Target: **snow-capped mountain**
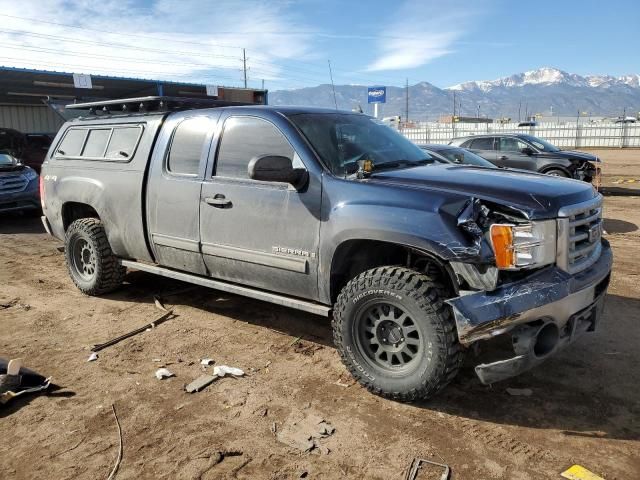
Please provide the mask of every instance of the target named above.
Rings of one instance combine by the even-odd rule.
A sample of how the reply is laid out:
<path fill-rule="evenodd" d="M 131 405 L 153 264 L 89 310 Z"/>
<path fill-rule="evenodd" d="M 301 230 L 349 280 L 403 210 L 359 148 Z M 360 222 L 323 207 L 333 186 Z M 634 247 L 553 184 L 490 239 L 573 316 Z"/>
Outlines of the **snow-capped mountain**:
<path fill-rule="evenodd" d="M 634 115 L 640 111 L 640 74 L 633 74 L 617 77 L 609 75 L 591 75 L 583 76 L 566 72 L 556 68 L 545 67 L 489 81 L 470 81 L 442 89 L 424 81 L 409 87 L 409 118 L 419 120 L 434 119 L 441 115 L 451 115 L 454 93 L 456 98 L 456 114 L 464 116 L 476 116 L 479 108 L 480 114 L 495 118 L 499 117 L 524 118 L 525 113 L 538 113 L 558 115 L 576 115 L 578 111 L 595 116 L 620 116 L 626 109 L 626 114 Z M 334 108 L 333 93 L 330 84 L 300 89 L 269 92 L 269 102 L 276 105 L 301 105 Z M 367 86 L 349 85 L 335 85 L 336 97 L 339 108 L 349 110 L 360 107 L 367 113 L 372 113 L 372 106 L 367 104 Z M 398 115 L 405 116 L 405 88 L 389 86 L 387 90 L 387 103 L 380 106 L 380 115 L 385 116 Z"/>
<path fill-rule="evenodd" d="M 615 77 L 607 75 L 597 75 L 581 76 L 576 74 L 572 74 L 552 67 L 543 67 L 536 70 L 529 71 L 489 81 L 471 81 L 455 85 L 447 88 L 447 90 L 467 91 L 480 90 L 487 92 L 495 88 L 516 87 L 523 87 L 527 85 L 543 85 L 547 86 L 556 85 L 566 85 L 576 87 L 609 87 L 615 85 L 628 85 L 634 87 L 640 87 L 640 75 L 628 75 L 619 77 Z"/>

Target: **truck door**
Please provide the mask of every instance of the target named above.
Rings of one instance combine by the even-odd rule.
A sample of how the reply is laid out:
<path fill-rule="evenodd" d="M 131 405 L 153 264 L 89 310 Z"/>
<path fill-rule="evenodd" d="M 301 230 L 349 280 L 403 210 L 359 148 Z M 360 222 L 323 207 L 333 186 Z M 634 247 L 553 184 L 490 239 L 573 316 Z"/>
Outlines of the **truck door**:
<path fill-rule="evenodd" d="M 200 250 L 199 211 L 200 193 L 210 144 L 215 128 L 215 119 L 194 111 L 171 115 L 166 122 L 158 139 L 152 160 L 147 189 L 147 218 L 150 241 L 157 262 L 161 265 L 203 275 L 207 274 Z"/>
<path fill-rule="evenodd" d="M 280 128 L 267 119 L 252 116 L 227 113 L 221 118 L 217 150 L 212 147 L 210 163 L 201 193 L 200 210 L 200 231 L 204 260 L 211 276 L 256 287 L 296 296 L 317 298 L 318 249 L 320 221 L 321 177 L 310 173 L 309 184 L 300 192 L 288 183 L 255 181 L 248 177 L 248 164 L 253 157 L 265 155 L 281 155 L 292 159 L 295 167 L 304 167 L 304 164 Z"/>
<path fill-rule="evenodd" d="M 536 171 L 537 169 L 535 158 L 533 151 L 526 143 L 514 137 L 500 137 L 498 143 L 498 148 L 496 165 L 511 168 L 530 170 Z"/>

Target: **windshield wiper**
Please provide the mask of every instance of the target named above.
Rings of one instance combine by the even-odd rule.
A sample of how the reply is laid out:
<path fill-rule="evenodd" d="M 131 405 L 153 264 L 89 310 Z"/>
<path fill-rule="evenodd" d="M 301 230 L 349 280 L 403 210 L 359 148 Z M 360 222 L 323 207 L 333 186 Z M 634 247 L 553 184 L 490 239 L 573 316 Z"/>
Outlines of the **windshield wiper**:
<path fill-rule="evenodd" d="M 398 168 L 409 168 L 414 167 L 421 166 L 434 163 L 434 160 L 430 158 L 416 161 L 404 160 L 399 160 L 379 163 L 374 165 L 374 170 L 380 170 Z"/>

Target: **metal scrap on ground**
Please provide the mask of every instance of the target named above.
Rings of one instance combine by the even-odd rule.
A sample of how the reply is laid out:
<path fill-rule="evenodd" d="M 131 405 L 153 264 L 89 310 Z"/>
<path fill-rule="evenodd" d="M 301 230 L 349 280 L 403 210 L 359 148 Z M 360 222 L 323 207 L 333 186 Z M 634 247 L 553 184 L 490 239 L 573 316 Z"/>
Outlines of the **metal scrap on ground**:
<path fill-rule="evenodd" d="M 438 463 L 428 460 L 420 458 L 415 458 L 412 462 L 411 466 L 404 480 L 416 480 L 419 471 L 423 466 L 425 464 L 432 465 L 444 469 L 438 480 L 448 480 L 450 476 L 451 470 L 449 466 L 444 464 Z"/>

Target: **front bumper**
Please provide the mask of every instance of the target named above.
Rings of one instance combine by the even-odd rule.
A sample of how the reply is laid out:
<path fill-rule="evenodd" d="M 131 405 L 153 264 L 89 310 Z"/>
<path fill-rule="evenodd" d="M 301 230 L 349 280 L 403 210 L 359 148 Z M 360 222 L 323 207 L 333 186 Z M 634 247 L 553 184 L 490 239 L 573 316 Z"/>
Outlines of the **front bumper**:
<path fill-rule="evenodd" d="M 462 296 L 447 301 L 453 309 L 460 342 L 464 345 L 469 345 L 479 340 L 488 339 L 509 332 L 513 335 L 514 346 L 517 356 L 509 359 L 477 366 L 476 372 L 483 383 L 492 383 L 518 374 L 538 364 L 554 352 L 570 343 L 582 333 L 595 330 L 603 307 L 613 260 L 611 250 L 607 241 L 603 239 L 601 257 L 589 268 L 572 276 L 556 267 L 548 267 L 522 280 L 502 286 L 491 292 L 480 292 Z M 542 327 L 551 324 L 557 327 L 558 338 L 548 352 L 546 348 L 543 355 L 537 352 L 536 338 Z"/>
<path fill-rule="evenodd" d="M 41 208 L 38 190 L 29 189 L 21 192 L 0 195 L 0 212 L 6 212 L 28 210 L 36 210 Z"/>

